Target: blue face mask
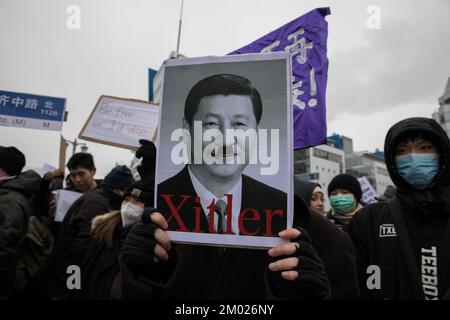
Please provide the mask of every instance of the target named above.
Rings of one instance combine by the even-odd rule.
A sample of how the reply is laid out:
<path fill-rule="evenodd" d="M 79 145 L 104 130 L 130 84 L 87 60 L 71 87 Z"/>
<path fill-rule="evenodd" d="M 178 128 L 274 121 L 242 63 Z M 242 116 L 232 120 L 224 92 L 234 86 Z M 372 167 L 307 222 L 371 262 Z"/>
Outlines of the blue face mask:
<path fill-rule="evenodd" d="M 439 171 L 439 158 L 438 154 L 432 153 L 412 153 L 404 155 L 398 156 L 395 158 L 397 170 L 402 178 L 415 188 L 421 190 L 427 188 L 431 183 L 433 179 Z"/>
<path fill-rule="evenodd" d="M 334 196 L 330 196 L 330 201 L 331 205 L 337 213 L 344 214 L 349 212 L 355 207 L 355 203 L 354 198 L 352 194 L 339 194 Z"/>

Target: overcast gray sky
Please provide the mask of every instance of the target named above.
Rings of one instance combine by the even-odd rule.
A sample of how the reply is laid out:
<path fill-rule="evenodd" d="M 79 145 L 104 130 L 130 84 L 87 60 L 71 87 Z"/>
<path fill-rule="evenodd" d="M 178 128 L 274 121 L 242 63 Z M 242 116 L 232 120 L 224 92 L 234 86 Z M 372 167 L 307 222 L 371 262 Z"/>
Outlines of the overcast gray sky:
<path fill-rule="evenodd" d="M 353 138 L 355 148 L 359 150 L 382 148 L 386 132 L 391 125 L 402 118 L 413 116 L 429 116 L 438 106 L 437 99 L 442 94 L 450 72 L 450 0 L 370 0 L 345 0 L 339 1 L 299 0 L 185 0 L 180 52 L 188 56 L 222 55 L 241 47 L 316 7 L 329 6 L 332 14 L 326 18 L 329 23 L 328 54 L 330 60 L 327 98 L 328 110 L 328 133 L 337 132 Z M 148 99 L 147 68 L 158 69 L 161 64 L 176 47 L 179 15 L 181 0 L 0 0 L 0 90 L 33 93 L 67 98 L 68 122 L 64 123 L 63 136 L 72 140 L 76 137 L 100 94 L 141 99 Z M 29 166 L 40 167 L 46 162 L 57 166 L 59 142 L 59 134 L 55 132 L 0 127 L 0 145 L 15 145 L 26 154 Z M 130 164 L 132 152 L 88 142 L 89 149 L 95 156 L 100 178 L 104 176 L 116 162 Z M 81 30 L 70 30 L 65 26 L 69 15 L 65 12 L 69 5 L 78 5 L 81 10 Z M 369 30 L 365 24 L 370 15 L 366 12 L 369 5 L 377 5 L 381 11 L 381 30 Z"/>

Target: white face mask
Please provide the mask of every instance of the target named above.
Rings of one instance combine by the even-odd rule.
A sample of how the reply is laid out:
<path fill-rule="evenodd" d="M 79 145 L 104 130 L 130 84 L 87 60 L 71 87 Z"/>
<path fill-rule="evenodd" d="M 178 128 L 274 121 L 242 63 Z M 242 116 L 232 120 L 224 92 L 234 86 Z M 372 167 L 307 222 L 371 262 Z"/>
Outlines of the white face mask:
<path fill-rule="evenodd" d="M 131 226 L 140 221 L 144 209 L 137 205 L 127 202 L 128 203 L 123 203 L 121 207 L 121 212 L 122 224 L 124 228 Z"/>

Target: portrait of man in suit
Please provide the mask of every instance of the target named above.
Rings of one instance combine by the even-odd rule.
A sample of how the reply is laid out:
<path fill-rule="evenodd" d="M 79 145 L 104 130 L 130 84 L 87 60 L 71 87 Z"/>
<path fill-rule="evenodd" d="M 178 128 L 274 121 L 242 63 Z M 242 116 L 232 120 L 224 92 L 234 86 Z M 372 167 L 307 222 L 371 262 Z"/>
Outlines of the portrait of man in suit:
<path fill-rule="evenodd" d="M 249 162 L 242 163 L 237 160 L 239 148 L 244 148 L 245 159 L 249 159 L 249 144 L 241 145 L 236 138 L 224 143 L 219 150 L 214 149 L 207 154 L 213 158 L 221 160 L 210 163 L 202 160 L 200 164 L 192 161 L 175 175 L 157 185 L 157 208 L 166 215 L 169 225 L 169 230 L 179 231 L 236 235 L 274 237 L 287 226 L 287 194 L 242 173 Z M 263 113 L 263 105 L 260 94 L 247 78 L 234 74 L 215 74 L 198 81 L 190 90 L 184 103 L 184 128 L 189 131 L 192 141 L 196 139 L 199 131 L 194 129 L 194 123 L 201 124 L 202 132 L 209 129 L 219 130 L 225 136 L 226 129 L 241 130 L 257 130 Z M 202 155 L 208 144 L 202 140 Z M 190 148 L 192 154 L 195 148 Z"/>

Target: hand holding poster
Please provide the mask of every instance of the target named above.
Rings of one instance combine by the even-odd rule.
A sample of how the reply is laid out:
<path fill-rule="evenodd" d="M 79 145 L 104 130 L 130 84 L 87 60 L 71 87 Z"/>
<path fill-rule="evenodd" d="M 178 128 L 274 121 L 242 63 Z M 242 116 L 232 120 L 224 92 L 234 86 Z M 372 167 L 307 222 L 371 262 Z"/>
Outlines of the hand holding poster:
<path fill-rule="evenodd" d="M 139 139 L 153 140 L 158 123 L 159 111 L 156 105 L 143 101 L 106 96 L 101 96 L 90 116 L 80 133 L 79 138 L 91 141 L 133 150 L 140 148 Z"/>
<path fill-rule="evenodd" d="M 256 54 L 171 60 L 167 61 L 165 67 L 159 131 L 159 144 L 157 157 L 155 202 L 169 224 L 169 236 L 172 241 L 232 246 L 271 247 L 287 241 L 277 237 L 279 232 L 291 226 L 293 217 L 292 198 L 293 181 L 292 150 L 292 121 L 290 85 L 290 56 L 286 51 L 264 55 Z"/>

